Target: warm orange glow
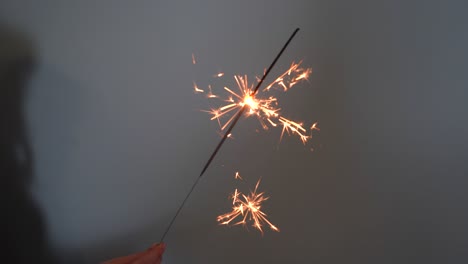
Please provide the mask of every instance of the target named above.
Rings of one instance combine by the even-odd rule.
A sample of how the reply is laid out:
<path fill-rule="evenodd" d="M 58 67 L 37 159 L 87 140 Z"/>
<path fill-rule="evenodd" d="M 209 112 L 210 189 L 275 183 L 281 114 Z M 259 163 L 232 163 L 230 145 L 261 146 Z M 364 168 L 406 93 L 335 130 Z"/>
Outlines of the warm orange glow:
<path fill-rule="evenodd" d="M 276 86 L 280 86 L 284 91 L 286 91 L 293 87 L 298 82 L 302 80 L 308 80 L 309 75 L 313 72 L 311 68 L 301 68 L 299 67 L 302 62 L 301 60 L 299 63 L 292 62 L 290 68 L 278 77 L 277 76 L 276 80 L 269 85 L 264 89 L 264 91 L 268 91 Z"/>
<path fill-rule="evenodd" d="M 258 109 L 258 103 L 252 96 L 248 95 L 247 94 L 244 98 L 244 104 L 248 105 L 248 106 L 251 110 L 255 110 Z"/>
<path fill-rule="evenodd" d="M 281 109 L 278 106 L 278 99 L 273 96 L 263 97 L 258 94 L 253 94 L 254 88 L 252 83 L 249 83 L 247 75 L 235 75 L 234 78 L 236 82 L 239 92 L 236 92 L 232 89 L 228 87 L 223 87 L 227 93 L 227 97 L 219 97 L 212 92 L 211 86 L 208 86 L 207 98 L 219 98 L 226 103 L 217 108 L 206 111 L 212 115 L 211 120 L 217 120 L 222 130 L 226 129 L 234 117 L 236 112 L 240 111 L 245 105 L 246 109 L 244 113 L 248 116 L 255 116 L 259 121 L 263 129 L 267 129 L 270 127 L 277 127 L 279 123 L 282 127 L 281 140 L 285 132 L 289 135 L 297 135 L 304 145 L 310 139 L 312 134 L 305 128 L 302 123 L 288 119 L 279 114 Z M 299 82 L 307 80 L 313 69 L 300 67 L 301 62 L 297 63 L 293 62 L 287 70 L 266 87 L 263 91 L 278 90 L 286 92 Z M 221 77 L 225 73 L 218 73 L 213 77 Z M 318 128 L 313 126 L 310 130 L 318 130 Z M 196 92 L 201 92 L 201 89 L 196 88 Z"/>
<path fill-rule="evenodd" d="M 209 91 L 207 95 L 208 98 L 217 98 L 218 96 L 213 94 L 212 91 L 211 85 L 208 85 L 208 89 Z"/>
<path fill-rule="evenodd" d="M 193 85 L 195 93 L 202 93 L 205 91 L 203 90 L 198 88 L 197 84 L 194 82 L 193 81 Z"/>
<path fill-rule="evenodd" d="M 192 64 L 196 64 L 196 61 L 195 56 L 192 52 Z"/>
<path fill-rule="evenodd" d="M 279 228 L 274 225 L 267 219 L 267 215 L 261 209 L 263 202 L 269 199 L 269 197 L 265 197 L 264 192 L 258 192 L 258 187 L 260 183 L 260 180 L 258 180 L 255 187 L 254 191 L 251 191 L 250 194 L 246 195 L 235 189 L 234 193 L 231 195 L 232 203 L 232 211 L 217 217 L 217 221 L 222 225 L 247 225 L 248 222 L 251 222 L 252 226 L 258 230 L 263 234 L 263 225 L 267 225 L 271 229 L 278 232 L 280 231 Z M 235 178 L 240 177 L 237 171 Z"/>
<path fill-rule="evenodd" d="M 310 128 L 310 130 L 316 130 L 320 131 L 320 129 L 318 127 L 318 123 L 317 122 L 313 124 L 312 125 Z"/>

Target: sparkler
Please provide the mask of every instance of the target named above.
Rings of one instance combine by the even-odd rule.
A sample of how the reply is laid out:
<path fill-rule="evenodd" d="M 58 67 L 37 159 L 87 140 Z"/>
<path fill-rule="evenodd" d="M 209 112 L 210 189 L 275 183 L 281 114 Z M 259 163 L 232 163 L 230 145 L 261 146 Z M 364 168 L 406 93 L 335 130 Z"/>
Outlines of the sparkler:
<path fill-rule="evenodd" d="M 263 225 L 266 224 L 271 229 L 277 232 L 281 231 L 267 219 L 267 215 L 261 209 L 262 203 L 270 198 L 265 196 L 264 192 L 258 192 L 258 188 L 260 183 L 260 178 L 256 183 L 254 191 L 251 191 L 247 196 L 236 189 L 235 190 L 231 197 L 232 201 L 232 211 L 218 216 L 217 221 L 222 225 L 241 225 L 246 226 L 247 222 L 250 221 L 252 222 L 252 226 L 258 230 L 263 234 Z M 241 179 L 239 174 L 237 171 L 236 174 L 235 179 Z M 236 219 L 240 218 L 239 222 L 232 223 Z"/>
<path fill-rule="evenodd" d="M 232 130 L 242 114 L 246 110 L 246 105 L 244 104 L 232 119 L 229 126 L 226 130 L 221 140 L 216 147 L 208 160 L 202 170 L 200 174 L 193 184 L 191 188 L 182 202 L 168 226 L 159 241 L 163 242 L 165 237 L 169 231 L 178 215 L 188 199 L 201 178 L 213 160 L 219 150 L 225 141 L 231 133 Z M 290 42 L 300 29 L 296 27 L 296 29 L 284 45 L 262 77 L 258 82 L 255 88 L 251 92 L 250 96 L 254 97 L 258 90 L 269 73 Z M 196 63 L 193 55 L 192 59 L 192 63 Z M 212 88 L 209 86 L 210 90 Z"/>

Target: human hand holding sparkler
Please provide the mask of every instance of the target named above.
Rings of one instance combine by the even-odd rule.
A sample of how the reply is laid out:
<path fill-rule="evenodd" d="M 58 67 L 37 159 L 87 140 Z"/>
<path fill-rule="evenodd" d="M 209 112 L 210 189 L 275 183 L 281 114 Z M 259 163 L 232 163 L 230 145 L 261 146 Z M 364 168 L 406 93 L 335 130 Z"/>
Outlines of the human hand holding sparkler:
<path fill-rule="evenodd" d="M 163 254 L 165 249 L 165 243 L 159 243 L 152 246 L 145 251 L 126 256 L 113 259 L 102 263 L 103 264 L 161 264 Z"/>

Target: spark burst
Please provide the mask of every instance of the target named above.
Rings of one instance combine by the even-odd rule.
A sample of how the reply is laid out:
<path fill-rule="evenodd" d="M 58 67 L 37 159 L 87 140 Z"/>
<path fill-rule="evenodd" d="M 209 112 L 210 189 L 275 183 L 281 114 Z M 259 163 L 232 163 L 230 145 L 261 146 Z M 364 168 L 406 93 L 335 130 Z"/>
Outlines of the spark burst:
<path fill-rule="evenodd" d="M 271 96 L 255 94 L 253 84 L 249 82 L 247 75 L 235 75 L 234 78 L 236 82 L 238 91 L 237 92 L 228 87 L 223 87 L 228 97 L 222 97 L 213 93 L 211 85 L 208 86 L 208 91 L 205 95 L 209 98 L 217 98 L 225 103 L 219 107 L 205 111 L 211 115 L 211 120 L 216 120 L 223 132 L 231 123 L 238 112 L 245 106 L 247 107 L 245 115 L 249 116 L 255 116 L 261 124 L 262 128 L 266 130 L 272 127 L 282 127 L 280 139 L 281 141 L 285 133 L 291 135 L 297 135 L 304 145 L 312 136 L 312 132 L 310 135 L 302 122 L 294 121 L 281 115 L 277 97 Z M 306 81 L 312 72 L 312 68 L 304 68 L 300 67 L 302 62 L 296 63 L 294 61 L 288 69 L 262 90 L 265 93 L 274 90 L 279 90 L 286 92 L 301 81 Z M 205 92 L 194 83 L 194 91 L 198 93 Z M 318 127 L 316 123 L 311 126 L 310 132 Z M 225 73 L 217 73 L 214 77 L 222 77 Z"/>
<path fill-rule="evenodd" d="M 241 225 L 246 226 L 248 221 L 252 222 L 252 226 L 258 230 L 263 234 L 263 225 L 267 224 L 269 228 L 277 232 L 281 231 L 267 219 L 267 215 L 261 210 L 262 203 L 270 198 L 266 197 L 263 192 L 258 192 L 258 188 L 261 180 L 257 180 L 254 191 L 252 191 L 247 196 L 236 189 L 235 190 L 231 197 L 232 201 L 232 211 L 218 216 L 217 221 L 222 225 Z M 240 178 L 239 172 L 236 172 L 236 179 Z M 240 219 L 236 222 L 235 221 L 236 219 Z"/>

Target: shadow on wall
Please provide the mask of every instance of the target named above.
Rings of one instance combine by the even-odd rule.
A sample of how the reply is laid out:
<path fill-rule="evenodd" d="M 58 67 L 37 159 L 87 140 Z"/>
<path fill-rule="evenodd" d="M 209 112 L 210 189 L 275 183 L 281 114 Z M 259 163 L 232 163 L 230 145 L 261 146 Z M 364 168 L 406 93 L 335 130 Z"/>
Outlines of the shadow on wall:
<path fill-rule="evenodd" d="M 2 230 L 1 241 L 1 258 L 4 263 L 56 263 L 52 256 L 48 242 L 47 235 L 41 214 L 32 197 L 29 189 L 32 178 L 33 159 L 26 129 L 23 112 L 23 106 L 27 83 L 35 64 L 35 52 L 33 44 L 27 37 L 7 27 L 0 25 L 0 146 L 0 175 L 1 179 L 0 188 L 2 217 L 0 221 L 0 226 Z"/>

